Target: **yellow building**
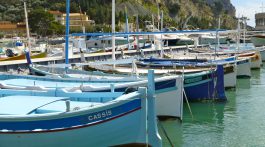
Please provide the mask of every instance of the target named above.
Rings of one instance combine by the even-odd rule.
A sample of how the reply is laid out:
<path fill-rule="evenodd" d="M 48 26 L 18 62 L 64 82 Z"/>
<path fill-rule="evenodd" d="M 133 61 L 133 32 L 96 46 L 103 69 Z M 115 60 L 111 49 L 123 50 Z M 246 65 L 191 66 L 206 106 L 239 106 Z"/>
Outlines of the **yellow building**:
<path fill-rule="evenodd" d="M 81 29 L 82 27 L 82 23 L 85 26 L 91 25 L 95 25 L 95 21 L 94 20 L 90 20 L 88 16 L 87 16 L 85 12 L 85 14 L 79 13 L 70 13 L 69 16 L 70 16 L 70 20 L 69 25 L 70 23 L 70 28 L 75 29 Z M 66 17 L 66 13 L 63 13 L 59 11 L 49 11 L 49 13 L 53 15 L 56 21 L 63 25 L 65 25 Z"/>

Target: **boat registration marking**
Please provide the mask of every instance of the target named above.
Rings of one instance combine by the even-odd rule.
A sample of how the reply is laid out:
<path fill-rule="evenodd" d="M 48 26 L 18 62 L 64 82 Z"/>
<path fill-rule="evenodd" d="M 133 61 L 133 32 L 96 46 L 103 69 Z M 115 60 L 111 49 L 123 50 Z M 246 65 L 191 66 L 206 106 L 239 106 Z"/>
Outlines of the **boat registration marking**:
<path fill-rule="evenodd" d="M 92 114 L 88 116 L 88 120 L 91 121 L 103 118 L 107 117 L 112 115 L 112 111 L 111 110 L 108 110 L 94 114 Z"/>

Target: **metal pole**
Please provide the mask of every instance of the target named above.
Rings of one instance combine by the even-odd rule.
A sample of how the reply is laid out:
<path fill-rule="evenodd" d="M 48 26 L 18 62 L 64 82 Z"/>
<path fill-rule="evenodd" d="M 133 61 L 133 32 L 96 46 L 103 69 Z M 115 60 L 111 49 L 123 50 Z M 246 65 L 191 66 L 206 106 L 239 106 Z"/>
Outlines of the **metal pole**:
<path fill-rule="evenodd" d="M 220 17 L 219 15 L 218 24 L 218 25 L 217 37 L 219 38 L 217 38 L 218 44 L 218 50 L 220 47 L 220 40 L 219 31 L 221 26 L 221 22 Z"/>
<path fill-rule="evenodd" d="M 136 31 L 139 32 L 139 17 L 137 13 L 136 18 Z M 139 51 L 139 35 L 136 36 L 137 47 L 137 51 Z"/>
<path fill-rule="evenodd" d="M 82 18 L 82 14 L 83 16 L 82 11 L 80 6 L 80 2 L 79 4 L 79 12 L 80 10 L 79 14 L 80 12 L 80 18 L 82 27 L 82 31 L 85 35 L 85 26 Z"/>
<path fill-rule="evenodd" d="M 244 46 L 246 46 L 246 19 L 248 18 L 243 18 L 244 24 L 244 29 L 243 36 L 244 34 L 243 38 L 244 36 L 244 41 L 243 39 L 244 43 Z"/>
<path fill-rule="evenodd" d="M 163 11 L 161 11 L 161 32 L 163 28 Z"/>
<path fill-rule="evenodd" d="M 69 20 L 70 6 L 70 0 L 66 0 L 66 25 L 65 40 L 65 64 L 69 64 L 68 54 L 69 44 L 69 29 L 70 31 L 69 26 Z"/>
<path fill-rule="evenodd" d="M 26 6 L 26 2 L 24 0 L 24 4 L 25 18 L 26 26 L 27 40 L 29 52 L 31 55 L 31 47 L 30 36 L 29 31 L 28 18 L 27 10 Z"/>
<path fill-rule="evenodd" d="M 152 13 L 152 26 L 153 24 L 152 32 L 156 31 L 154 29 L 155 26 L 154 21 L 154 15 Z"/>
<path fill-rule="evenodd" d="M 240 19 L 238 17 L 238 22 L 237 35 L 237 52 L 239 52 L 239 48 L 240 38 Z"/>
<path fill-rule="evenodd" d="M 115 60 L 115 0 L 112 0 L 112 59 Z"/>
<path fill-rule="evenodd" d="M 215 47 L 215 53 L 214 60 L 216 60 L 217 48 L 217 46 L 218 42 L 217 44 L 218 36 L 217 38 L 218 34 L 217 36 L 218 32 L 218 29 L 216 29 L 216 34 Z"/>
<path fill-rule="evenodd" d="M 159 3 L 157 3 L 158 11 L 158 30 L 160 27 L 159 28 L 160 21 L 160 12 Z"/>
<path fill-rule="evenodd" d="M 126 25 L 125 30 L 126 28 L 126 33 L 129 33 L 129 29 L 128 20 L 127 7 L 125 7 L 125 11 L 126 15 L 125 18 L 126 16 Z M 127 48 L 130 49 L 130 44 L 129 35 L 127 35 L 127 44 L 128 42 Z"/>

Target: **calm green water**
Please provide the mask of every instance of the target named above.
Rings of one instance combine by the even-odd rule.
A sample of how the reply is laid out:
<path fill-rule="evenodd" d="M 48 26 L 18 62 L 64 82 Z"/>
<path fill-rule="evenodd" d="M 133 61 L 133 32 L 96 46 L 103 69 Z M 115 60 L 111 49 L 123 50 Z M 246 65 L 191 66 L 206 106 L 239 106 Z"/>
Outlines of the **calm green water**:
<path fill-rule="evenodd" d="M 229 101 L 225 103 L 192 103 L 191 106 L 194 118 L 193 120 L 185 103 L 184 118 L 182 124 L 177 120 L 172 120 L 164 121 L 161 123 L 164 127 L 169 137 L 175 146 L 192 147 L 227 147 L 240 147 L 249 146 L 254 147 L 265 146 L 265 66 L 259 70 L 253 70 L 251 79 L 237 79 L 237 88 L 233 91 L 225 91 Z M 163 139 L 163 146 L 171 146 L 162 131 L 160 126 L 159 132 Z"/>

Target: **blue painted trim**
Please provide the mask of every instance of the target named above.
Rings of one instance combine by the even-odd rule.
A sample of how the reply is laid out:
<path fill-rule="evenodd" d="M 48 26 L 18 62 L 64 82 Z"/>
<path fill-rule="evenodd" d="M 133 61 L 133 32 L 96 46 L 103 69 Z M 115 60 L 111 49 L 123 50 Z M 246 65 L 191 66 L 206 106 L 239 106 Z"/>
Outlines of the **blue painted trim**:
<path fill-rule="evenodd" d="M 212 79 L 208 79 L 206 80 L 205 80 L 193 83 L 189 84 L 185 84 L 184 87 L 188 87 L 195 86 L 206 83 L 212 81 Z"/>
<path fill-rule="evenodd" d="M 176 87 L 176 79 L 171 79 L 173 80 L 168 80 L 159 82 L 155 82 L 155 90 L 157 94 L 157 91 L 161 91 L 163 90 L 168 91 L 165 89 L 172 88 Z M 122 87 L 124 88 L 118 88 L 114 90 L 117 92 L 123 92 L 128 88 L 130 87 Z M 110 92 L 110 89 L 105 89 L 107 90 L 94 91 L 97 92 Z M 134 85 L 133 87 L 135 87 Z"/>
<path fill-rule="evenodd" d="M 178 87 L 169 87 L 171 88 L 166 88 L 158 90 L 155 91 L 156 94 L 165 93 L 166 92 L 173 91 L 178 89 Z"/>
<path fill-rule="evenodd" d="M 7 132 L 5 131 L 1 132 L 0 130 L 0 134 L 24 134 L 41 133 L 56 132 L 67 131 L 77 129 L 79 129 L 91 126 L 100 124 L 106 122 L 116 119 L 123 116 L 127 115 L 136 111 L 140 110 L 141 109 L 140 107 L 135 109 L 122 114 L 114 117 L 110 119 L 108 119 L 101 121 L 91 124 L 82 125 L 80 126 L 76 126 L 68 128 L 60 128 L 49 130 L 39 130 L 35 131 L 37 130 L 23 131 L 9 131 Z"/>
<path fill-rule="evenodd" d="M 168 80 L 159 82 L 155 82 L 155 90 L 157 91 L 170 88 L 175 87 L 176 87 L 176 79 L 171 79 L 173 80 Z"/>
<path fill-rule="evenodd" d="M 238 61 L 237 64 L 238 65 L 246 63 L 249 63 L 249 60 L 241 60 L 243 61 Z"/>
<path fill-rule="evenodd" d="M 95 123 L 99 123 L 99 122 L 108 120 L 133 110 L 141 108 L 141 99 L 136 99 L 122 105 L 112 108 L 104 110 L 102 110 L 98 112 L 91 113 L 78 116 L 71 117 L 58 119 L 42 120 L 34 120 L 14 121 L 4 121 L 0 122 L 0 130 L 21 131 L 26 131 L 24 130 L 31 131 L 37 129 L 49 130 L 52 129 L 69 128 L 77 126 L 87 125 L 91 125 Z"/>

